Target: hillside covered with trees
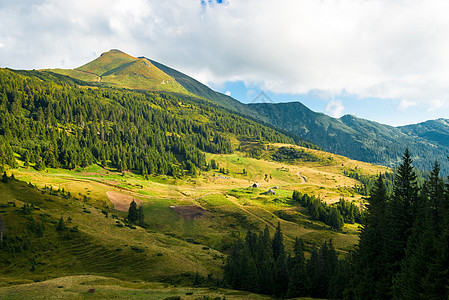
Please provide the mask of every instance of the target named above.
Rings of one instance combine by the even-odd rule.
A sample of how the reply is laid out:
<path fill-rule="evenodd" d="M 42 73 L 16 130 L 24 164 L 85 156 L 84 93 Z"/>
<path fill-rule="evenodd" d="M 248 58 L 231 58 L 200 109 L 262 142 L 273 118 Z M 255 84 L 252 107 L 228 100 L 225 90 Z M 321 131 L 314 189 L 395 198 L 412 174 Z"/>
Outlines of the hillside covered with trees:
<path fill-rule="evenodd" d="M 46 72 L 32 71 L 15 72 L 11 70 L 1 69 L 0 74 L 0 146 L 2 165 L 16 166 L 13 153 L 18 154 L 25 164 L 33 166 L 38 170 L 43 170 L 46 166 L 73 169 L 78 166 L 85 167 L 94 163 L 114 167 L 121 171 L 131 170 L 141 174 L 165 174 L 177 176 L 186 172 L 195 175 L 201 168 L 208 168 L 210 163 L 206 161 L 204 152 L 215 153 L 233 153 L 230 137 L 242 138 L 264 142 L 277 142 L 294 143 L 293 139 L 259 123 L 246 119 L 199 99 L 181 95 L 153 92 L 138 92 L 126 90 L 80 86 L 80 82 L 63 76 Z"/>
<path fill-rule="evenodd" d="M 315 246 L 310 250 L 310 258 L 305 260 L 304 251 L 305 247 L 301 239 L 296 239 L 293 254 L 285 254 L 281 230 L 279 226 L 272 240 L 266 230 L 258 235 L 249 231 L 244 241 L 237 241 L 225 267 L 225 278 L 227 283 L 234 288 L 274 295 L 281 298 L 307 296 L 336 299 L 445 299 L 449 296 L 449 184 L 441 178 L 439 166 L 436 162 L 433 170 L 423 185 L 419 186 L 408 148 L 397 171 L 392 194 L 388 193 L 385 186 L 383 176 L 379 177 L 369 197 L 362 224 L 359 244 L 351 253 L 338 260 L 331 241 L 322 245 L 319 249 Z M 309 198 L 295 192 L 294 197 L 298 199 Z"/>

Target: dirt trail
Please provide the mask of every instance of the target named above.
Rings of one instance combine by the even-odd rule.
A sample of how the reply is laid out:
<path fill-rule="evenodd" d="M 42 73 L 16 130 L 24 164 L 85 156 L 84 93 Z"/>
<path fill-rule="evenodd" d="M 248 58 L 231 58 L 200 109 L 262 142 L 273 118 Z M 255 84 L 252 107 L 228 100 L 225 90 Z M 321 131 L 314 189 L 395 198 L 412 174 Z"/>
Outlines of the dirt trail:
<path fill-rule="evenodd" d="M 304 177 L 301 173 L 301 171 L 298 171 L 297 174 L 300 178 L 301 179 L 301 183 L 307 183 L 307 181 L 306 177 Z"/>

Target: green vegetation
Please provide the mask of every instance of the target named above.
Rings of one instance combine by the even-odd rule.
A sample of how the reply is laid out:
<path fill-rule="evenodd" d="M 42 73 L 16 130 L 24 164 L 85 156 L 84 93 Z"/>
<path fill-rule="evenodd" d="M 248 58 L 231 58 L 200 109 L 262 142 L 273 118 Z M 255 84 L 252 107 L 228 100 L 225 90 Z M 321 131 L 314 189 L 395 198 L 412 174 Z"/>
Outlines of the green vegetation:
<path fill-rule="evenodd" d="M 131 224 L 136 224 L 140 226 L 144 226 L 144 216 L 143 207 L 141 206 L 140 205 L 138 209 L 136 202 L 133 200 L 130 205 L 128 210 L 128 214 L 127 219 Z"/>
<path fill-rule="evenodd" d="M 112 50 L 102 54 L 103 55 L 93 61 L 73 70 L 53 69 L 47 71 L 64 75 L 100 86 L 108 86 L 142 90 L 168 92 L 193 96 L 173 78 L 154 66 L 148 59 L 136 58 L 117 50 Z"/>
<path fill-rule="evenodd" d="M 440 175 L 439 163 L 435 163 L 433 170 L 423 187 L 419 187 L 408 148 L 395 175 L 393 193 L 388 194 L 383 181 L 383 176 L 379 176 L 369 198 L 359 244 L 349 256 L 339 262 L 330 241 L 330 247 L 325 243 L 319 250 L 314 246 L 309 260 L 305 264 L 303 241 L 296 239 L 294 249 L 295 255 L 287 261 L 279 225 L 271 244 L 267 231 L 258 237 L 249 231 L 244 242 L 237 241 L 225 266 L 225 279 L 231 287 L 274 295 L 278 297 L 293 296 L 303 296 L 356 299 L 447 299 L 449 294 L 447 273 L 449 269 L 448 251 L 449 239 L 449 185 L 445 185 Z M 272 290 L 264 290 L 266 277 L 271 279 Z M 269 271 L 261 269 L 265 260 L 270 264 Z M 302 196 L 296 193 L 296 197 Z"/>
<path fill-rule="evenodd" d="M 229 153 L 233 151 L 230 136 L 240 137 L 244 136 L 267 142 L 292 142 L 291 138 L 278 134 L 274 130 L 219 109 L 211 108 L 205 103 L 195 101 L 189 98 L 181 98 L 159 93 L 143 93 L 105 89 L 86 89 L 61 81 L 43 81 L 35 77 L 35 71 L 26 75 L 19 75 L 3 68 L 0 72 L 0 81 L 2 88 L 0 106 L 0 137 L 1 165 L 16 166 L 12 152 L 18 153 L 25 164 L 33 166 L 38 170 L 43 170 L 47 167 L 73 169 L 79 166 L 86 167 L 95 163 L 116 168 L 120 171 L 132 170 L 142 175 L 153 174 L 166 174 L 179 177 L 185 173 L 195 175 L 198 169 L 208 168 L 203 151 L 215 153 Z"/>
<path fill-rule="evenodd" d="M 280 224 L 278 224 L 274 237 L 270 238 L 268 228 L 258 234 L 248 231 L 244 241 L 238 240 L 234 243 L 225 265 L 225 282 L 232 288 L 270 295 L 280 298 L 302 297 L 310 295 L 319 298 L 336 295 L 335 291 L 339 289 L 335 273 L 338 261 L 336 252 L 333 246 L 332 240 L 326 242 L 319 248 L 313 245 L 309 261 L 304 258 L 305 247 L 302 239 L 296 238 L 293 247 L 293 256 L 287 255 L 284 244 Z"/>
<path fill-rule="evenodd" d="M 292 102 L 288 103 L 257 103 L 248 105 L 248 111 L 257 115 L 259 119 L 278 128 L 287 130 L 319 146 L 324 150 L 349 157 L 356 160 L 394 167 L 399 163 L 406 145 L 414 155 L 415 164 L 417 168 L 426 171 L 430 171 L 435 160 L 440 162 L 444 175 L 449 175 L 449 163 L 446 159 L 449 155 L 449 147 L 448 142 L 449 130 L 448 121 L 443 119 L 412 125 L 400 127 L 394 127 L 363 119 L 350 115 L 346 115 L 338 119 L 333 118 L 323 114 L 314 112 L 299 102 Z"/>
<path fill-rule="evenodd" d="M 362 216 L 359 208 L 355 206 L 353 202 L 348 202 L 342 199 L 334 205 L 330 206 L 315 196 L 310 196 L 306 194 L 302 194 L 298 191 L 294 191 L 292 197 L 293 200 L 301 204 L 302 206 L 307 208 L 308 212 L 312 219 L 321 221 L 337 231 L 341 230 L 345 222 L 353 224 L 354 222 L 362 223 Z"/>
<path fill-rule="evenodd" d="M 135 77 L 155 76 L 152 85 L 162 80 L 167 88 L 171 76 L 181 78 L 184 74 L 165 75 L 143 58 L 137 59 L 118 51 L 112 51 L 76 70 L 54 72 L 0 70 L 0 288 L 0 297 L 27 298 L 40 288 L 42 297 L 84 297 L 93 293 L 100 298 L 156 297 L 171 299 L 193 299 L 209 297 L 260 299 L 265 297 L 249 293 L 255 292 L 278 297 L 298 297 L 365 298 L 370 296 L 406 298 L 413 294 L 428 297 L 447 296 L 447 205 L 448 189 L 439 176 L 439 165 L 435 166 L 427 181 L 420 179 L 411 165 L 411 157 L 408 151 L 394 176 L 391 170 L 320 151 L 319 147 L 191 95 L 196 88 L 207 94 L 200 84 L 184 78 L 187 91 L 180 89 L 142 88 L 138 91 L 124 90 L 132 87 L 130 82 L 142 86 Z M 223 289 L 228 287 L 251 292 L 240 292 Z M 14 285 L 20 285 L 20 291 L 13 295 Z M 358 240 L 360 222 L 364 226 Z M 369 193 L 369 205 L 364 199 Z"/>

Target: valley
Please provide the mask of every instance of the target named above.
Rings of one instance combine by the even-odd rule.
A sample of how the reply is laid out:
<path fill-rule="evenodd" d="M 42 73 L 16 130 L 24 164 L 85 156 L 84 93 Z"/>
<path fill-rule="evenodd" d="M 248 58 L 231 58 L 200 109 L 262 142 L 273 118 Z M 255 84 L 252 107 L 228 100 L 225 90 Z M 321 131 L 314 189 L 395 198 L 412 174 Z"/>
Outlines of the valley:
<path fill-rule="evenodd" d="M 47 69 L 36 71 L 0 69 L 0 249 L 0 298 L 12 299 L 35 298 L 36 291 L 41 291 L 40 298 L 82 298 L 92 296 L 101 298 L 209 299 L 266 299 L 258 293 L 280 298 L 302 296 L 342 298 L 346 292 L 359 299 L 371 290 L 365 273 L 385 271 L 389 276 L 371 279 L 387 287 L 374 292 L 392 296 L 396 276 L 406 276 L 409 269 L 390 269 L 398 263 L 413 264 L 417 255 L 414 235 L 422 235 L 444 245 L 446 230 L 448 185 L 441 178 L 446 163 L 435 163 L 431 173 L 414 170 L 408 145 L 414 150 L 419 166 L 430 166 L 429 160 L 447 154 L 444 144 L 447 124 L 443 120 L 404 128 L 393 128 L 348 116 L 337 120 L 311 111 L 299 104 L 246 104 L 212 90 L 184 74 L 149 59 L 133 57 L 118 50 L 112 50 L 76 69 Z M 446 249 L 434 247 L 435 264 L 445 266 Z M 350 158 L 326 151 L 349 154 Z M 442 232 L 439 237 L 428 232 Z"/>
<path fill-rule="evenodd" d="M 281 223 L 287 249 L 292 249 L 294 239 L 301 236 L 308 247 L 332 239 L 338 252 L 343 255 L 353 248 L 357 241 L 358 224 L 346 224 L 341 232 L 333 232 L 327 225 L 309 218 L 305 210 L 291 199 L 292 190 L 318 195 L 330 204 L 342 198 L 362 204 L 362 196 L 354 191 L 352 187 L 359 182 L 343 175 L 344 170 L 356 170 L 369 176 L 388 169 L 355 161 L 339 156 L 315 150 L 303 148 L 305 152 L 312 153 L 324 161 L 282 163 L 270 160 L 252 158 L 240 152 L 229 154 L 208 154 L 206 159 L 215 161 L 219 167 L 227 171 L 225 175 L 216 170 L 203 171 L 195 177 L 172 178 L 167 176 L 151 176 L 147 179 L 139 175 L 94 165 L 73 170 L 47 168 L 44 172 L 25 167 L 20 160 L 18 168 L 7 172 L 9 176 L 14 173 L 15 180 L 6 183 L 0 183 L 2 216 L 6 222 L 8 235 L 27 235 L 32 248 L 22 250 L 8 259 L 0 283 L 5 288 L 9 282 L 25 283 L 60 277 L 47 283 L 54 286 L 58 280 L 64 283 L 64 276 L 74 276 L 75 280 L 84 280 L 86 286 L 94 286 L 99 296 L 135 292 L 142 294 L 151 282 L 161 280 L 171 285 L 190 285 L 196 272 L 205 278 L 210 274 L 222 276 L 221 265 L 232 241 L 239 236 L 244 236 L 249 229 L 258 231 L 267 226 L 273 234 L 277 223 Z M 132 198 L 142 204 L 145 215 L 146 228 L 127 227 L 125 219 L 128 212 L 112 203 L 110 197 L 115 197 L 115 203 L 122 201 L 128 204 Z M 45 223 L 45 243 L 39 238 L 25 233 L 31 219 Z M 201 216 L 194 218 L 187 217 L 172 207 L 202 207 Z M 77 228 L 68 237 L 64 237 L 52 228 L 62 216 L 68 229 Z M 106 282 L 119 281 L 120 291 L 111 290 Z M 26 205 L 33 205 L 30 214 L 22 215 L 20 208 Z M 80 293 L 79 289 L 72 290 L 62 283 L 64 293 Z M 271 188 L 275 188 L 275 195 L 262 195 Z M 12 289 L 0 288 L 0 294 L 5 295 Z M 171 295 L 167 288 L 162 288 L 161 295 Z M 288 146 L 283 144 L 266 145 L 272 148 Z M 195 295 L 208 294 L 194 288 Z M 29 284 L 31 290 L 43 284 Z M 87 279 L 78 275 L 87 273 L 91 276 Z M 10 224 L 11 220 L 19 221 L 18 226 Z M 137 279 L 143 282 L 139 284 L 129 282 Z M 28 288 L 23 288 L 23 294 L 16 295 L 26 295 Z M 250 187 L 255 183 L 260 183 L 258 188 Z M 34 259 L 37 267 L 31 271 Z M 330 159 L 334 163 L 325 165 Z M 229 299 L 227 292 L 222 293 Z M 101 293 L 106 288 L 108 292 Z"/>

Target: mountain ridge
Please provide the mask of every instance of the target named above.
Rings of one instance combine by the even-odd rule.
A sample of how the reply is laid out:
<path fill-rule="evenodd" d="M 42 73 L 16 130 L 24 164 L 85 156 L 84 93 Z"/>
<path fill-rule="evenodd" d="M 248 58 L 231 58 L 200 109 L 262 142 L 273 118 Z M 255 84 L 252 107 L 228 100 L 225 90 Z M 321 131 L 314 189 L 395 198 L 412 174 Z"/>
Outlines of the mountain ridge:
<path fill-rule="evenodd" d="M 191 96 L 195 95 L 188 91 L 172 77 L 156 67 L 148 60 L 134 57 L 116 49 L 111 50 L 103 53 L 97 58 L 92 61 L 74 69 L 47 69 L 44 71 L 49 71 L 64 75 L 85 81 L 95 83 L 117 87 L 139 90 L 171 92 Z"/>
<path fill-rule="evenodd" d="M 191 77 L 181 72 L 156 61 L 142 56 L 137 58 L 116 49 L 112 49 L 91 62 L 72 70 L 55 69 L 51 71 L 95 84 L 109 84 L 116 87 L 178 93 L 186 95 L 199 97 L 230 110 L 289 132 L 318 145 L 327 151 L 347 156 L 359 160 L 389 166 L 394 166 L 399 162 L 404 149 L 408 146 L 413 154 L 418 167 L 429 171 L 435 160 L 439 160 L 445 173 L 449 172 L 449 164 L 444 160 L 449 154 L 449 121 L 429 120 L 425 122 L 396 127 L 365 119 L 352 115 L 345 115 L 340 118 L 333 118 L 323 113 L 314 112 L 300 102 L 272 103 L 259 103 L 245 104 L 229 96 L 213 90 Z"/>
<path fill-rule="evenodd" d="M 299 102 L 269 104 L 265 103 L 250 104 L 251 109 L 260 115 L 267 122 L 278 128 L 290 131 L 320 146 L 323 150 L 350 157 L 354 159 L 394 167 L 399 161 L 404 150 L 407 146 L 413 154 L 416 165 L 423 170 L 430 170 L 434 162 L 438 160 L 445 174 L 448 172 L 449 165 L 446 161 L 449 151 L 449 128 L 448 123 L 440 120 L 431 120 L 421 123 L 398 127 L 387 125 L 350 115 L 346 115 L 339 118 L 333 118 L 324 114 L 314 112 Z"/>

